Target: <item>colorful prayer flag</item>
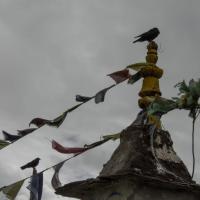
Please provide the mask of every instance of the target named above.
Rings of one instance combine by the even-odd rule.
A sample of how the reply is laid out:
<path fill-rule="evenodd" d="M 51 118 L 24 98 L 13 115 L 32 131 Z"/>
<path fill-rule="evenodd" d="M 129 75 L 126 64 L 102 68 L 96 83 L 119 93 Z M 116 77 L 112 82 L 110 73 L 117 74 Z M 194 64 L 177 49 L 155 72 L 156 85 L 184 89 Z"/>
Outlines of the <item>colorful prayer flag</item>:
<path fill-rule="evenodd" d="M 111 86 L 100 91 L 95 95 L 95 103 L 97 104 L 101 102 L 104 102 L 106 92 L 110 89 L 116 85 L 114 84 L 115 85 L 111 85 Z"/>
<path fill-rule="evenodd" d="M 65 112 L 64 113 L 53 120 L 48 122 L 47 125 L 52 126 L 54 126 L 58 128 L 63 122 L 65 119 L 68 113 L 67 111 Z"/>
<path fill-rule="evenodd" d="M 103 138 L 104 140 L 109 139 L 114 140 L 112 141 L 119 139 L 121 135 L 121 133 L 116 133 L 118 134 L 104 135 Z"/>
<path fill-rule="evenodd" d="M 3 196 L 3 193 L 5 198 L 6 196 L 5 200 L 14 200 L 16 197 L 24 182 L 24 180 L 21 181 L 19 181 L 15 183 L 8 186 L 6 186 L 0 189 L 0 192 L 2 192 L 1 196 Z M 2 200 L 4 200 L 3 197 Z"/>
<path fill-rule="evenodd" d="M 55 190 L 59 187 L 61 187 L 61 183 L 59 179 L 59 172 L 64 163 L 65 162 L 62 162 L 57 165 L 53 167 L 55 171 L 51 181 L 52 186 L 54 189 Z"/>
<path fill-rule="evenodd" d="M 0 140 L 0 149 L 2 149 L 11 143 L 8 142 L 3 140 L 2 140 Z"/>
<path fill-rule="evenodd" d="M 124 69 L 124 70 L 117 71 L 113 73 L 107 75 L 110 76 L 117 84 L 122 82 L 129 78 L 130 77 L 129 70 L 128 69 Z"/>
<path fill-rule="evenodd" d="M 66 117 L 69 112 L 71 112 L 76 109 L 84 103 L 80 103 L 80 104 L 74 106 L 70 108 L 64 112 L 59 116 L 56 118 L 52 120 L 49 120 L 41 118 L 35 118 L 32 120 L 31 121 L 29 124 L 29 126 L 32 124 L 38 127 L 39 128 L 45 125 L 57 127 L 57 128 L 62 124 Z"/>
<path fill-rule="evenodd" d="M 141 69 L 147 66 L 151 66 L 155 67 L 156 65 L 152 63 L 140 62 L 142 63 L 138 63 L 132 64 L 126 67 L 126 68 L 134 70 L 139 72 L 140 70 L 141 72 Z"/>
<path fill-rule="evenodd" d="M 32 175 L 30 184 L 27 187 L 27 189 L 31 190 L 30 191 L 30 200 L 41 200 L 43 188 L 43 172 L 42 172 L 38 174 L 37 175 L 37 171 L 35 169 L 33 172 L 33 177 Z"/>
<path fill-rule="evenodd" d="M 140 71 L 135 74 L 129 77 L 128 83 L 130 84 L 134 84 L 136 82 L 140 79 L 142 78 Z"/>
<path fill-rule="evenodd" d="M 76 98 L 75 98 L 77 102 L 84 102 L 84 103 L 88 101 L 94 97 L 80 96 L 82 95 L 76 95 Z"/>
<path fill-rule="evenodd" d="M 60 144 L 54 140 L 52 140 L 52 148 L 61 153 L 68 154 L 70 154 L 75 153 L 73 154 L 81 153 L 87 150 L 85 149 L 87 148 L 73 147 L 65 147 Z"/>
<path fill-rule="evenodd" d="M 154 101 L 148 106 L 147 111 L 148 115 L 160 115 L 160 116 L 167 113 L 168 112 L 174 109 L 178 108 L 178 104 L 174 101 L 173 100 L 160 97 L 156 97 Z"/>
<path fill-rule="evenodd" d="M 22 137 L 18 135 L 14 135 L 10 134 L 3 130 L 2 132 L 4 136 L 4 139 L 7 141 L 13 142 L 21 138 Z"/>
<path fill-rule="evenodd" d="M 24 136 L 29 134 L 38 129 L 36 128 L 28 128 L 30 129 L 18 130 L 17 131 L 19 136 Z"/>

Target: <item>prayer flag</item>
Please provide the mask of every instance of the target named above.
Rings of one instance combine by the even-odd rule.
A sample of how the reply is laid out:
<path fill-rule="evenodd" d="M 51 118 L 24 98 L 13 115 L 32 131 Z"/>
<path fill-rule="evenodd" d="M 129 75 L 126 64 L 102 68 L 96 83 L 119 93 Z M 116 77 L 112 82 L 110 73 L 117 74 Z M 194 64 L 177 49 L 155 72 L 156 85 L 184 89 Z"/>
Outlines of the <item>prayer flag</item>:
<path fill-rule="evenodd" d="M 70 108 L 64 112 L 59 116 L 56 118 L 52 120 L 49 120 L 41 118 L 35 118 L 32 120 L 31 121 L 29 124 L 29 126 L 32 124 L 38 127 L 39 128 L 45 125 L 57 127 L 57 128 L 62 124 L 66 117 L 69 112 L 71 112 L 76 109 L 84 103 L 80 103 L 80 104 L 74 106 Z"/>
<path fill-rule="evenodd" d="M 148 106 L 147 111 L 148 115 L 160 115 L 160 116 L 167 113 L 168 112 L 174 109 L 178 108 L 178 104 L 175 101 L 168 99 L 160 97 L 156 97 L 154 101 Z"/>
<path fill-rule="evenodd" d="M 2 149 L 6 146 L 10 144 L 9 142 L 2 140 L 0 140 L 0 149 Z"/>
<path fill-rule="evenodd" d="M 29 134 L 38 129 L 36 128 L 28 128 L 30 129 L 18 130 L 17 131 L 19 136 L 24 136 Z"/>
<path fill-rule="evenodd" d="M 52 126 L 54 126 L 58 128 L 63 122 L 65 119 L 68 113 L 67 111 L 65 112 L 64 113 L 53 120 L 48 122 L 47 125 Z"/>
<path fill-rule="evenodd" d="M 130 84 L 134 84 L 136 82 L 140 79 L 142 78 L 140 71 L 135 74 L 129 77 L 128 83 Z"/>
<path fill-rule="evenodd" d="M 52 148 L 61 153 L 68 154 L 70 154 L 75 153 L 73 154 L 81 153 L 87 150 L 85 149 L 87 148 L 72 147 L 65 147 L 60 144 L 54 140 L 52 140 Z"/>
<path fill-rule="evenodd" d="M 121 133 L 116 133 L 118 134 L 104 135 L 103 138 L 104 140 L 109 139 L 110 141 L 110 139 L 114 141 L 115 140 L 119 139 L 121 135 Z"/>
<path fill-rule="evenodd" d="M 33 177 L 32 175 L 30 184 L 27 187 L 27 189 L 31 190 L 30 191 L 30 200 L 41 200 L 43 188 L 43 172 L 42 172 L 38 174 L 37 175 L 37 171 L 35 169 L 33 172 Z"/>
<path fill-rule="evenodd" d="M 128 69 L 124 69 L 124 70 L 117 71 L 113 73 L 107 75 L 110 76 L 117 84 L 122 82 L 129 78 L 130 77 L 129 70 Z"/>
<path fill-rule="evenodd" d="M 59 179 L 59 172 L 64 163 L 65 162 L 62 162 L 57 165 L 53 167 L 55 171 L 51 181 L 52 186 L 54 189 L 55 190 L 59 187 L 61 187 L 61 183 Z"/>
<path fill-rule="evenodd" d="M 15 141 L 21 138 L 21 136 L 17 135 L 13 135 L 6 132 L 7 131 L 2 131 L 3 134 L 6 141 L 14 142 Z"/>
<path fill-rule="evenodd" d="M 2 192 L 2 197 L 4 193 L 4 196 L 5 200 L 14 200 L 22 186 L 24 182 L 24 180 L 20 181 L 19 181 L 15 183 L 8 186 L 6 186 L 0 189 L 0 192 Z M 3 197 L 2 199 L 4 200 Z"/>
<path fill-rule="evenodd" d="M 75 98 L 77 102 L 84 102 L 84 103 L 88 101 L 94 97 L 80 96 L 82 95 L 76 95 L 76 98 Z"/>
<path fill-rule="evenodd" d="M 97 104 L 101 102 L 104 102 L 106 92 L 110 89 L 115 86 L 115 84 L 113 85 L 98 92 L 95 96 L 95 103 Z"/>

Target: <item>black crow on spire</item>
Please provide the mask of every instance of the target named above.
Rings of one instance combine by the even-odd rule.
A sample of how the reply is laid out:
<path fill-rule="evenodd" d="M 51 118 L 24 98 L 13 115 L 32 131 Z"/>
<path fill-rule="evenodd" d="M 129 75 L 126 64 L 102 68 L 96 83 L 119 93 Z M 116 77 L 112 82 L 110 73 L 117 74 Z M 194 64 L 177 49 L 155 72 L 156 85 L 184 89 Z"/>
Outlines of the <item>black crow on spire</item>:
<path fill-rule="evenodd" d="M 21 169 L 23 170 L 27 168 L 35 168 L 39 163 L 40 158 L 37 158 L 28 163 L 22 166 Z"/>
<path fill-rule="evenodd" d="M 157 28 L 153 28 L 148 31 L 142 34 L 135 37 L 135 38 L 139 38 L 137 40 L 133 41 L 133 43 L 146 41 L 150 42 L 156 38 L 160 33 L 159 29 Z"/>

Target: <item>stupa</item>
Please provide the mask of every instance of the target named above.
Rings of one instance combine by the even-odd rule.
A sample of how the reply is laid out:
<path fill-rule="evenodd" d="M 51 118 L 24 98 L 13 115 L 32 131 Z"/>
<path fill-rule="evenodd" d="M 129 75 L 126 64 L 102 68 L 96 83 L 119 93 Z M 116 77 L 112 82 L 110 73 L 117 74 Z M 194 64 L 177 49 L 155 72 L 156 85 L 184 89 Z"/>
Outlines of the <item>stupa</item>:
<path fill-rule="evenodd" d="M 146 108 L 150 104 L 152 99 L 161 95 L 159 84 L 159 80 L 163 74 L 163 70 L 156 65 L 158 58 L 157 52 L 158 46 L 153 40 L 147 46 L 147 54 L 145 63 L 137 64 L 142 66 L 140 72 L 143 78 L 143 82 L 141 90 L 139 93 L 140 98 L 138 102 L 141 111 L 136 118 L 133 123 L 122 131 L 120 137 L 120 143 L 108 162 L 104 166 L 98 177 L 90 179 L 69 183 L 57 189 L 56 194 L 67 197 L 71 197 L 83 200 L 200 200 L 200 186 L 193 181 L 184 163 L 176 153 L 173 147 L 173 142 L 168 131 L 162 130 L 159 116 L 153 116 L 149 117 L 146 112 Z M 128 67 L 131 68 L 132 64 Z"/>

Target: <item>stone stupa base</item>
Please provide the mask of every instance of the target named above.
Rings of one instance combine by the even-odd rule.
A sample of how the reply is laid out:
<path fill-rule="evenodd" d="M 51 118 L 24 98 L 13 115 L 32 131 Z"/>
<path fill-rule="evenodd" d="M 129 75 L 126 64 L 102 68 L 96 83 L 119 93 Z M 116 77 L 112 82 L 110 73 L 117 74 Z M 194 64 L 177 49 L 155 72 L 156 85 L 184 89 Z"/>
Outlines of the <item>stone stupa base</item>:
<path fill-rule="evenodd" d="M 104 166 L 99 176 L 95 179 L 90 179 L 67 184 L 57 189 L 55 194 L 77 198 L 83 200 L 200 200 L 200 186 L 193 181 L 185 165 L 175 152 L 173 148 L 173 143 L 169 133 L 163 130 L 157 129 L 152 125 L 144 125 L 142 115 L 145 114 L 141 112 L 136 119 L 131 125 L 121 132 L 120 143 L 108 162 Z"/>

